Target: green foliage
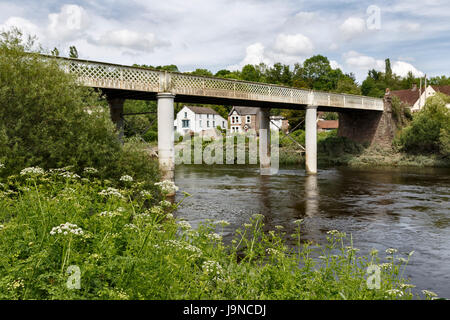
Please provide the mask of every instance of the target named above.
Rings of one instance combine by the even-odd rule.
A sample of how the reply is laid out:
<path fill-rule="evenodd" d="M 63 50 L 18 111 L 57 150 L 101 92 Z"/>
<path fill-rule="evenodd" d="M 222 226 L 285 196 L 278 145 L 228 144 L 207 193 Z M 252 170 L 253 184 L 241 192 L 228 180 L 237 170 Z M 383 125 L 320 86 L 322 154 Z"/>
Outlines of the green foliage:
<path fill-rule="evenodd" d="M 187 222 L 174 220 L 172 213 L 179 206 L 168 201 L 155 201 L 164 190 L 160 189 L 149 192 L 136 180 L 122 179 L 119 189 L 111 189 L 111 182 L 95 178 L 95 173 L 84 173 L 82 178 L 61 176 L 64 171 L 42 173 L 37 172 L 11 177 L 1 181 L 0 202 L 0 299 L 110 299 L 114 300 L 141 299 L 388 299 L 412 299 L 411 286 L 406 286 L 402 276 L 411 255 L 403 257 L 390 249 L 385 259 L 374 250 L 369 256 L 361 256 L 344 234 L 335 230 L 329 231 L 325 245 L 314 245 L 301 239 L 301 220 L 296 222 L 296 231 L 291 237 L 296 246 L 289 247 L 284 233 L 279 230 L 265 230 L 262 215 L 254 215 L 250 222 L 235 232 L 234 240 L 227 245 L 220 236 L 229 222 L 223 221 L 204 224 L 194 231 Z M 367 285 L 367 267 L 374 264 L 380 267 L 380 289 L 369 289 Z M 71 289 L 66 285 L 69 281 L 68 266 L 77 266 L 80 271 L 80 289 Z"/>
<path fill-rule="evenodd" d="M 69 51 L 69 57 L 72 58 L 77 58 L 79 57 L 77 49 L 75 46 L 70 46 Z"/>
<path fill-rule="evenodd" d="M 442 94 L 439 93 L 428 99 L 424 108 L 413 116 L 413 119 L 410 125 L 403 129 L 396 142 L 400 145 L 401 150 L 411 153 L 435 153 L 440 152 L 445 155 L 448 148 L 447 132 L 450 127 L 450 112 L 446 105 L 446 104 L 450 103 L 450 98 Z"/>
<path fill-rule="evenodd" d="M 412 120 L 412 116 L 409 107 L 396 96 L 392 96 L 392 112 L 393 118 L 397 125 L 397 127 L 401 128 L 405 126 Z"/>
<path fill-rule="evenodd" d="M 80 173 L 87 167 L 96 167 L 101 177 L 116 177 L 121 174 L 127 174 L 131 171 L 141 174 L 151 183 L 156 179 L 157 169 L 151 164 L 145 151 L 134 149 L 121 148 L 107 108 L 103 107 L 106 103 L 99 95 L 92 90 L 78 85 L 73 77 L 63 72 L 55 61 L 44 61 L 39 55 L 24 53 L 31 49 L 31 44 L 22 45 L 20 32 L 16 30 L 1 34 L 0 45 L 0 113 L 0 160 L 6 166 L 0 173 L 4 175 L 13 173 L 24 167 L 40 166 L 45 169 L 71 166 L 75 172 Z M 143 168 L 145 162 L 148 168 Z"/>

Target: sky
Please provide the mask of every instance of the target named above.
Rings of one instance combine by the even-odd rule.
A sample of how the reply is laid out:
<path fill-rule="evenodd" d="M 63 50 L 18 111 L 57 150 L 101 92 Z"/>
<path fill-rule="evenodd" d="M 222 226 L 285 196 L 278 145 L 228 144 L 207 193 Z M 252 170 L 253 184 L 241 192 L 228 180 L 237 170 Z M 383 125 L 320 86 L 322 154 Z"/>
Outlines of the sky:
<path fill-rule="evenodd" d="M 221 69 L 236 70 L 247 64 L 258 64 L 262 62 L 270 65 L 279 62 L 293 66 L 316 54 L 328 56 L 333 68 L 340 68 L 347 73 L 354 73 L 359 83 L 364 80 L 369 69 L 384 70 L 386 58 L 390 58 L 394 73 L 404 77 L 410 70 L 417 76 L 426 76 L 450 75 L 450 0 L 400 0 L 388 1 L 342 0 L 338 1 L 324 0 L 305 1 L 301 0 L 90 0 L 83 1 L 21 0 L 1 0 L 0 5 L 0 29 L 7 30 L 13 26 L 19 27 L 25 34 L 37 35 L 39 43 L 49 50 L 57 47 L 63 56 L 68 56 L 69 45 L 77 46 L 80 58 L 129 65 L 136 63 L 156 66 L 174 64 L 183 72 L 204 68 L 215 72 Z"/>

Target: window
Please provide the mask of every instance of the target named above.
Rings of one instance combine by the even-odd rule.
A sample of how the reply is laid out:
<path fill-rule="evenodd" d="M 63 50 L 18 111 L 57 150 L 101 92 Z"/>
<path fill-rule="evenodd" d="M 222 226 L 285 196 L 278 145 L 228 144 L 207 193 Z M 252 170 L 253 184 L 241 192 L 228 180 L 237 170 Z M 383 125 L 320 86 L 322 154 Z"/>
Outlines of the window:
<path fill-rule="evenodd" d="M 215 121 L 213 121 L 213 127 L 215 127 Z"/>
<path fill-rule="evenodd" d="M 202 120 L 199 120 L 199 127 L 202 128 Z"/>
<path fill-rule="evenodd" d="M 207 114 L 207 118 L 209 119 L 209 114 Z"/>
<path fill-rule="evenodd" d="M 210 125 L 210 122 L 208 120 L 207 122 L 207 126 L 209 129 Z"/>
<path fill-rule="evenodd" d="M 185 118 L 187 118 L 187 112 L 185 112 L 184 115 Z"/>
<path fill-rule="evenodd" d="M 182 120 L 182 128 L 189 128 L 189 120 Z"/>
<path fill-rule="evenodd" d="M 225 127 L 225 121 L 222 121 L 222 129 L 226 128 Z"/>
<path fill-rule="evenodd" d="M 251 123 L 251 116 L 247 115 L 246 118 L 246 123 Z"/>

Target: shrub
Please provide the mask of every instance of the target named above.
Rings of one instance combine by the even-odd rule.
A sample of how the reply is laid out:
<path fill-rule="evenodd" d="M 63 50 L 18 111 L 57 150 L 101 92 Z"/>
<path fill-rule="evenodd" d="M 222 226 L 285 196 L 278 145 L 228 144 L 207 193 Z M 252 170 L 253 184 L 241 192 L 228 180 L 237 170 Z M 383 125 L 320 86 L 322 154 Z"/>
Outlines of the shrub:
<path fill-rule="evenodd" d="M 74 77 L 64 72 L 55 60 L 44 60 L 38 53 L 28 53 L 32 48 L 33 42 L 23 44 L 19 30 L 0 33 L 0 160 L 5 166 L 1 173 L 5 175 L 17 172 L 22 167 L 38 166 L 47 169 L 71 166 L 73 172 L 81 173 L 85 167 L 93 167 L 99 170 L 100 176 L 106 178 L 116 178 L 123 174 L 134 174 L 151 184 L 157 175 L 157 170 L 143 150 L 139 150 L 135 142 L 122 148 L 118 139 L 105 102 L 94 90 L 77 85 Z"/>
<path fill-rule="evenodd" d="M 5 165 L 9 172 L 28 166 L 39 165 L 45 168 L 54 168 L 73 164 L 79 168 L 96 166 L 103 167 L 114 161 L 120 148 L 113 125 L 109 119 L 109 112 L 100 108 L 98 112 L 87 113 L 86 109 L 99 104 L 99 95 L 92 90 L 77 85 L 73 77 L 63 72 L 55 61 L 44 61 L 39 55 L 25 53 L 31 48 L 31 44 L 22 44 L 20 32 L 14 30 L 0 34 L 0 114 L 1 150 L 3 155 L 8 155 Z"/>
<path fill-rule="evenodd" d="M 410 125 L 403 129 L 396 142 L 400 147 L 401 150 L 411 153 L 440 153 L 445 154 L 448 149 L 448 144 L 447 133 L 450 127 L 450 112 L 446 105 L 446 104 L 450 103 L 450 98 L 442 94 L 439 93 L 428 99 L 424 108 L 424 109 L 415 114 Z"/>

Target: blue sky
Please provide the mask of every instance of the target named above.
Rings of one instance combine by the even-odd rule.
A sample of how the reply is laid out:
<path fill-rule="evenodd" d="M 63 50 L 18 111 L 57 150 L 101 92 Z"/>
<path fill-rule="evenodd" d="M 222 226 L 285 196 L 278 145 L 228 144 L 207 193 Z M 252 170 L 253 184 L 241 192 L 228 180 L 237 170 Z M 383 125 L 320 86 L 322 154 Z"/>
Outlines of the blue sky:
<path fill-rule="evenodd" d="M 247 64 L 280 62 L 293 65 L 315 54 L 323 54 L 331 60 L 334 67 L 339 67 L 345 72 L 353 72 L 360 82 L 364 79 L 369 68 L 384 70 L 384 58 L 390 58 L 395 72 L 403 77 L 409 70 L 418 75 L 450 75 L 450 0 L 423 0 L 419 2 L 410 0 L 380 1 L 343 0 L 339 1 L 323 0 L 308 1 L 278 0 L 143 0 L 59 1 L 3 0 L 0 4 L 0 28 L 5 29 L 15 25 L 27 33 L 36 34 L 44 47 L 51 49 L 56 46 L 67 56 L 69 45 L 76 45 L 81 58 L 125 64 L 135 63 L 155 65 L 176 64 L 182 72 L 204 67 L 214 72 L 224 68 L 235 69 Z"/>

